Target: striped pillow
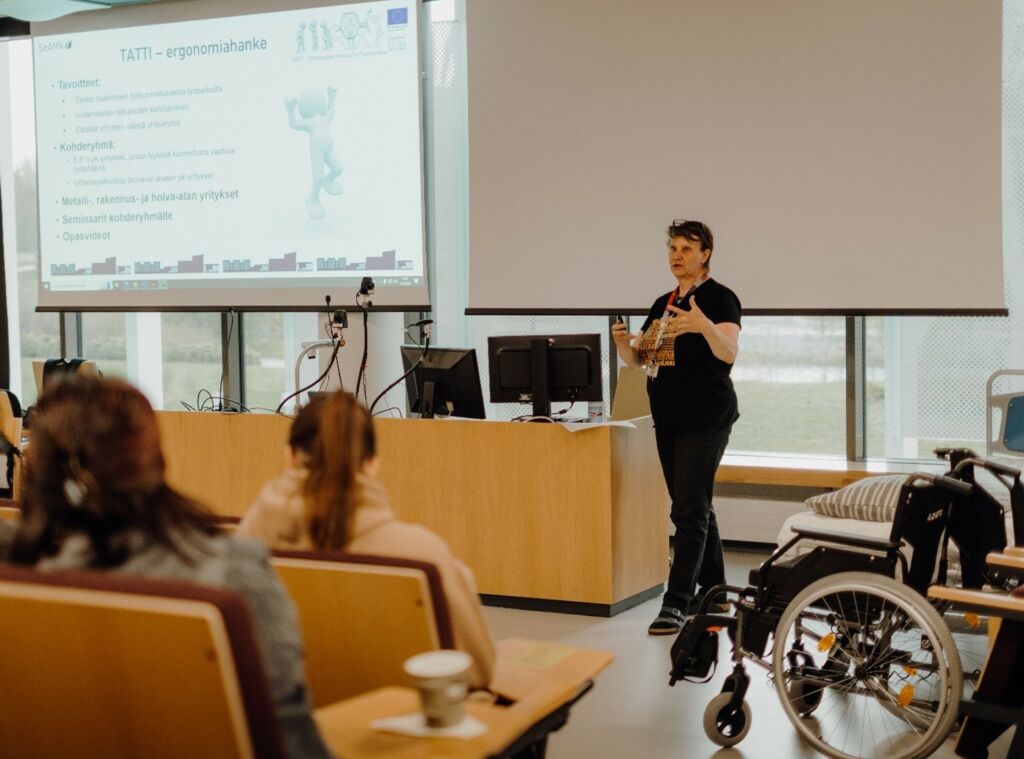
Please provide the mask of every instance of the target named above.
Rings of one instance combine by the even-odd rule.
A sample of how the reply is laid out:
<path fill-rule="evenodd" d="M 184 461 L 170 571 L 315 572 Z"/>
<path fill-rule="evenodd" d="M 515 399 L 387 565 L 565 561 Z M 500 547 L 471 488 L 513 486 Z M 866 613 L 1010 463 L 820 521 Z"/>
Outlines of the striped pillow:
<path fill-rule="evenodd" d="M 894 519 L 895 511 L 901 487 L 907 479 L 905 474 L 867 477 L 838 490 L 811 497 L 805 501 L 807 506 L 820 515 L 832 517 L 877 522 L 890 522 Z"/>

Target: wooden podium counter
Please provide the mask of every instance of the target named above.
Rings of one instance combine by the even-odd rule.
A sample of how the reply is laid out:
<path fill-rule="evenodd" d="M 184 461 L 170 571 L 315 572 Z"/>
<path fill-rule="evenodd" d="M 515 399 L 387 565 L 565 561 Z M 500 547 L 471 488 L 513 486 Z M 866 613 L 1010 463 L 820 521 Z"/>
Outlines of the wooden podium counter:
<path fill-rule="evenodd" d="M 668 500 L 658 462 L 650 418 L 638 420 L 636 428 L 599 425 L 574 433 L 558 425 L 456 420 L 382 419 L 376 422 L 383 480 L 399 518 L 424 524 L 446 539 L 453 553 L 474 570 L 480 592 L 488 602 L 502 605 L 611 615 L 660 592 L 668 567 Z M 241 516 L 264 482 L 281 471 L 289 419 L 271 415 L 159 412 L 170 483 L 228 516 Z"/>

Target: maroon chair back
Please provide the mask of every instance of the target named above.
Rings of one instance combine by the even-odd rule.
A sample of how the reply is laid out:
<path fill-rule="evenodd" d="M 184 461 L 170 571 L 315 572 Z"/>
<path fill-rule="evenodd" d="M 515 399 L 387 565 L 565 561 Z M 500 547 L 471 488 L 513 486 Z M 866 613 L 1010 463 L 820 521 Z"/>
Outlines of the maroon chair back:
<path fill-rule="evenodd" d="M 43 572 L 20 567 L 0 566 L 0 691 L 0 757 L 74 756 L 79 757 L 248 757 L 284 759 L 281 735 L 246 601 L 236 592 L 175 581 L 153 579 L 110 572 L 76 571 Z"/>

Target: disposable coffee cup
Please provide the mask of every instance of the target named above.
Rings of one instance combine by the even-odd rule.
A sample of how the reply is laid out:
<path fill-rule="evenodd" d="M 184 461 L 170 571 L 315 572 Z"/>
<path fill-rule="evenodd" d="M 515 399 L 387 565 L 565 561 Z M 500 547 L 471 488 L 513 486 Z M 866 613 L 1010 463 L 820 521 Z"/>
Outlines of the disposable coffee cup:
<path fill-rule="evenodd" d="M 468 689 L 468 674 L 471 664 L 470 656 L 462 651 L 450 650 L 428 652 L 411 657 L 404 662 L 404 670 L 412 678 L 421 698 L 422 709 L 427 726 L 433 728 L 452 727 L 463 720 L 463 705 Z"/>

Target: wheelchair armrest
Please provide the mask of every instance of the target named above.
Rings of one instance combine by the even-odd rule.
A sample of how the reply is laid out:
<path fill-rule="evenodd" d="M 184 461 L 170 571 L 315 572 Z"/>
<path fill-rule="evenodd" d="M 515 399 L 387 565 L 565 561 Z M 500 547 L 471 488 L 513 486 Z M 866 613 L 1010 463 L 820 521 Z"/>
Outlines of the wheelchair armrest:
<path fill-rule="evenodd" d="M 976 457 L 963 459 L 956 468 L 954 473 L 959 474 L 962 469 L 968 466 L 975 466 L 983 468 L 991 472 L 1008 476 L 1015 479 L 1021 477 L 1021 470 L 993 460 Z"/>
<path fill-rule="evenodd" d="M 794 527 L 793 532 L 802 538 L 812 539 L 827 542 L 864 548 L 886 552 L 899 549 L 902 543 L 885 539 L 854 535 L 828 530 L 816 530 Z"/>

